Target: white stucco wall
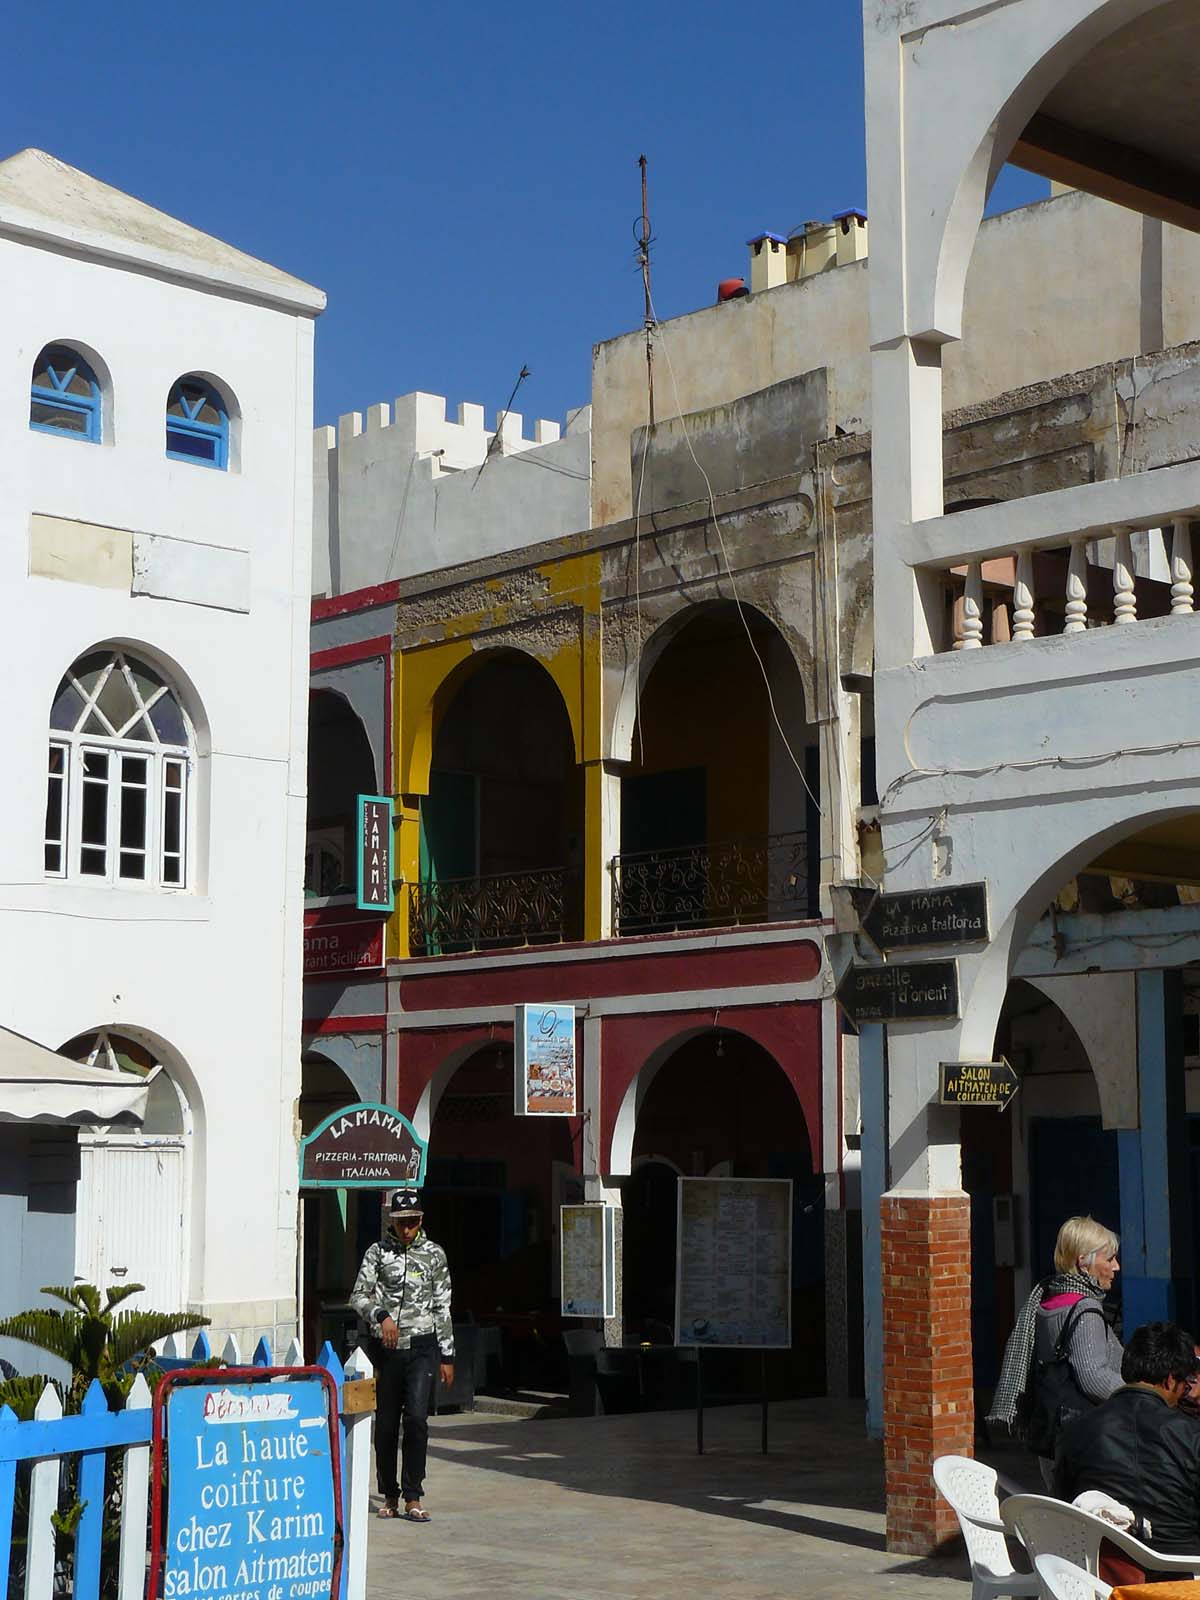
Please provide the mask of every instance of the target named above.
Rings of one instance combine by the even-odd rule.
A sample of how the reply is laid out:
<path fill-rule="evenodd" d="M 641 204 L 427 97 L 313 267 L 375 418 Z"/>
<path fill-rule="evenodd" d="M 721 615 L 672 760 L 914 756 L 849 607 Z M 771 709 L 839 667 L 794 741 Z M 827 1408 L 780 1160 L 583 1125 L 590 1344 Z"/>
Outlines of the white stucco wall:
<path fill-rule="evenodd" d="M 483 407 L 460 405 L 457 421 L 448 419 L 443 397 L 417 393 L 340 418 L 337 427 L 318 427 L 313 438 L 314 523 L 312 588 L 315 595 L 338 595 L 391 579 L 424 573 L 583 530 L 588 526 L 590 459 L 589 408 L 570 413 L 563 432 L 556 423 L 537 420 L 528 439 L 523 436 L 524 419 L 514 411 L 497 418 L 500 440 L 484 427 Z"/>
<path fill-rule="evenodd" d="M 1077 191 L 987 219 L 980 229 L 967 279 L 963 340 L 944 350 L 944 406 L 949 412 L 1032 382 L 1196 337 L 1200 330 L 1200 237 L 1154 223 Z M 883 237 L 873 258 L 668 321 L 661 329 L 655 388 L 659 417 L 705 410 L 822 366 L 833 369 L 837 424 L 850 434 L 871 428 L 868 276 L 882 267 Z M 593 360 L 593 523 L 602 524 L 632 515 L 630 437 L 647 419 L 645 344 L 641 330 L 596 345 Z"/>
<path fill-rule="evenodd" d="M 312 313 L 254 300 L 5 236 L 0 212 L 0 296 L 6 308 L 0 351 L 0 582 L 10 680 L 0 706 L 6 778 L 0 839 L 0 934 L 6 965 L 0 1022 L 55 1049 L 81 1032 L 106 1026 L 151 1036 L 189 1099 L 195 1124 L 188 1245 L 189 1301 L 245 1337 L 294 1331 L 297 1194 L 293 1104 L 298 1094 L 311 494 Z M 113 640 L 157 663 L 177 686 L 199 731 L 199 758 L 192 776 L 193 874 L 187 892 L 107 887 L 43 878 L 47 716 L 59 679 L 80 653 Z M 78 341 L 101 358 L 110 380 L 102 445 L 30 431 L 29 376 L 40 348 L 57 341 Z M 164 405 L 172 381 L 193 370 L 216 376 L 238 404 L 233 467 L 226 473 L 165 458 Z M 99 580 L 88 555 L 105 538 L 88 530 L 131 530 L 133 551 L 152 551 L 153 596 Z M 32 516 L 76 523 L 57 578 L 28 574 Z"/>

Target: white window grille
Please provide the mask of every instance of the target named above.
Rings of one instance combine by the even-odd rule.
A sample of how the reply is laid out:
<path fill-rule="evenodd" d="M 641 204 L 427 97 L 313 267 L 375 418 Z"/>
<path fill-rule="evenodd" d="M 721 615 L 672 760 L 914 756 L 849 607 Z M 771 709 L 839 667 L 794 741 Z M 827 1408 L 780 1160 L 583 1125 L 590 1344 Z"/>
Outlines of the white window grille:
<path fill-rule="evenodd" d="M 45 838 L 45 870 L 48 875 L 134 886 L 186 888 L 188 869 L 188 789 L 194 754 L 192 731 L 176 694 L 153 668 L 119 650 L 101 650 L 79 659 L 61 680 L 52 709 Z"/>

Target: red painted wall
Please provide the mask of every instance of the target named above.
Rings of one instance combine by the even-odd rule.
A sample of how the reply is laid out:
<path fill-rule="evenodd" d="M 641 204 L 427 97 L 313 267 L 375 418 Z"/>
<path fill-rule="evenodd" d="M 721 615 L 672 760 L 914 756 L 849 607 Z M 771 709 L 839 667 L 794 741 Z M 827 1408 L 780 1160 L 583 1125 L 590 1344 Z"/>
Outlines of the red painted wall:
<path fill-rule="evenodd" d="M 613 1133 L 619 1108 L 634 1079 L 653 1053 L 664 1050 L 690 1030 L 719 1028 L 739 1032 L 761 1045 L 777 1061 L 794 1088 L 805 1118 L 813 1169 L 820 1171 L 821 1131 L 821 1057 L 820 1010 L 818 1002 L 799 1002 L 789 1005 L 732 1008 L 605 1019 L 603 1026 L 601 1103 L 602 1107 L 601 1148 L 607 1171 L 611 1170 Z"/>
<path fill-rule="evenodd" d="M 761 944 L 735 945 L 714 935 L 714 948 L 672 949 L 656 938 L 654 951 L 638 949 L 636 940 L 623 941 L 629 953 L 598 958 L 582 946 L 578 960 L 508 965 L 495 964 L 472 970 L 462 965 L 476 958 L 442 957 L 435 972 L 400 976 L 401 1003 L 407 1012 L 540 1001 L 571 1001 L 590 997 L 674 993 L 736 987 L 811 982 L 820 971 L 820 949 L 814 942 L 805 938 Z"/>

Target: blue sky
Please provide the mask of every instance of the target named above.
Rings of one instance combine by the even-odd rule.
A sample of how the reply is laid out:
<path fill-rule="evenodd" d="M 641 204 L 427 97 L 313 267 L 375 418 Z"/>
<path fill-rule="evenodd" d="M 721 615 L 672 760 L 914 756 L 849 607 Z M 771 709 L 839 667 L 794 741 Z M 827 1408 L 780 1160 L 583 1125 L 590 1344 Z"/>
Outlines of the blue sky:
<path fill-rule="evenodd" d="M 641 325 L 641 288 L 634 261 L 640 151 L 649 157 L 655 305 L 663 318 L 712 302 L 718 279 L 747 273 L 745 240 L 765 227 L 781 231 L 865 201 L 859 6 L 852 0 L 799 0 L 764 12 L 705 0 L 610 0 L 609 5 L 357 2 L 340 8 L 307 0 L 216 0 L 188 9 L 128 0 L 106 9 L 68 0 L 58 8 L 10 7 L 5 24 L 9 70 L 0 110 L 4 154 L 33 144 L 324 288 L 330 307 L 318 324 L 316 421 L 419 388 L 500 409 L 522 364 L 532 369 L 516 409 L 551 419 L 588 400 L 591 344 Z M 1039 196 L 1046 186 L 1016 173 L 1002 178 L 992 207 Z"/>

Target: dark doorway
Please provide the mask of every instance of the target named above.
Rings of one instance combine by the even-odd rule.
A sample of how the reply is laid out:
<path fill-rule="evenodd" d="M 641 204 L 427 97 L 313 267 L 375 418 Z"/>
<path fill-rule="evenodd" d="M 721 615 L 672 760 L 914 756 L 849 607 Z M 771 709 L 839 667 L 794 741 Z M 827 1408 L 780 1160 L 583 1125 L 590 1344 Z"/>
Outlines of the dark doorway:
<path fill-rule="evenodd" d="M 824 1190 L 820 1174 L 814 1171 L 807 1124 L 792 1084 L 775 1059 L 758 1044 L 736 1031 L 716 1028 L 683 1041 L 662 1066 L 645 1094 L 634 1135 L 634 1172 L 623 1182 L 623 1316 L 626 1339 L 657 1341 L 674 1335 L 678 1176 L 788 1177 L 793 1181 L 792 1351 L 770 1356 L 771 1387 L 781 1394 L 816 1394 L 824 1391 Z M 728 1363 L 738 1381 L 758 1382 L 757 1357 Z"/>

